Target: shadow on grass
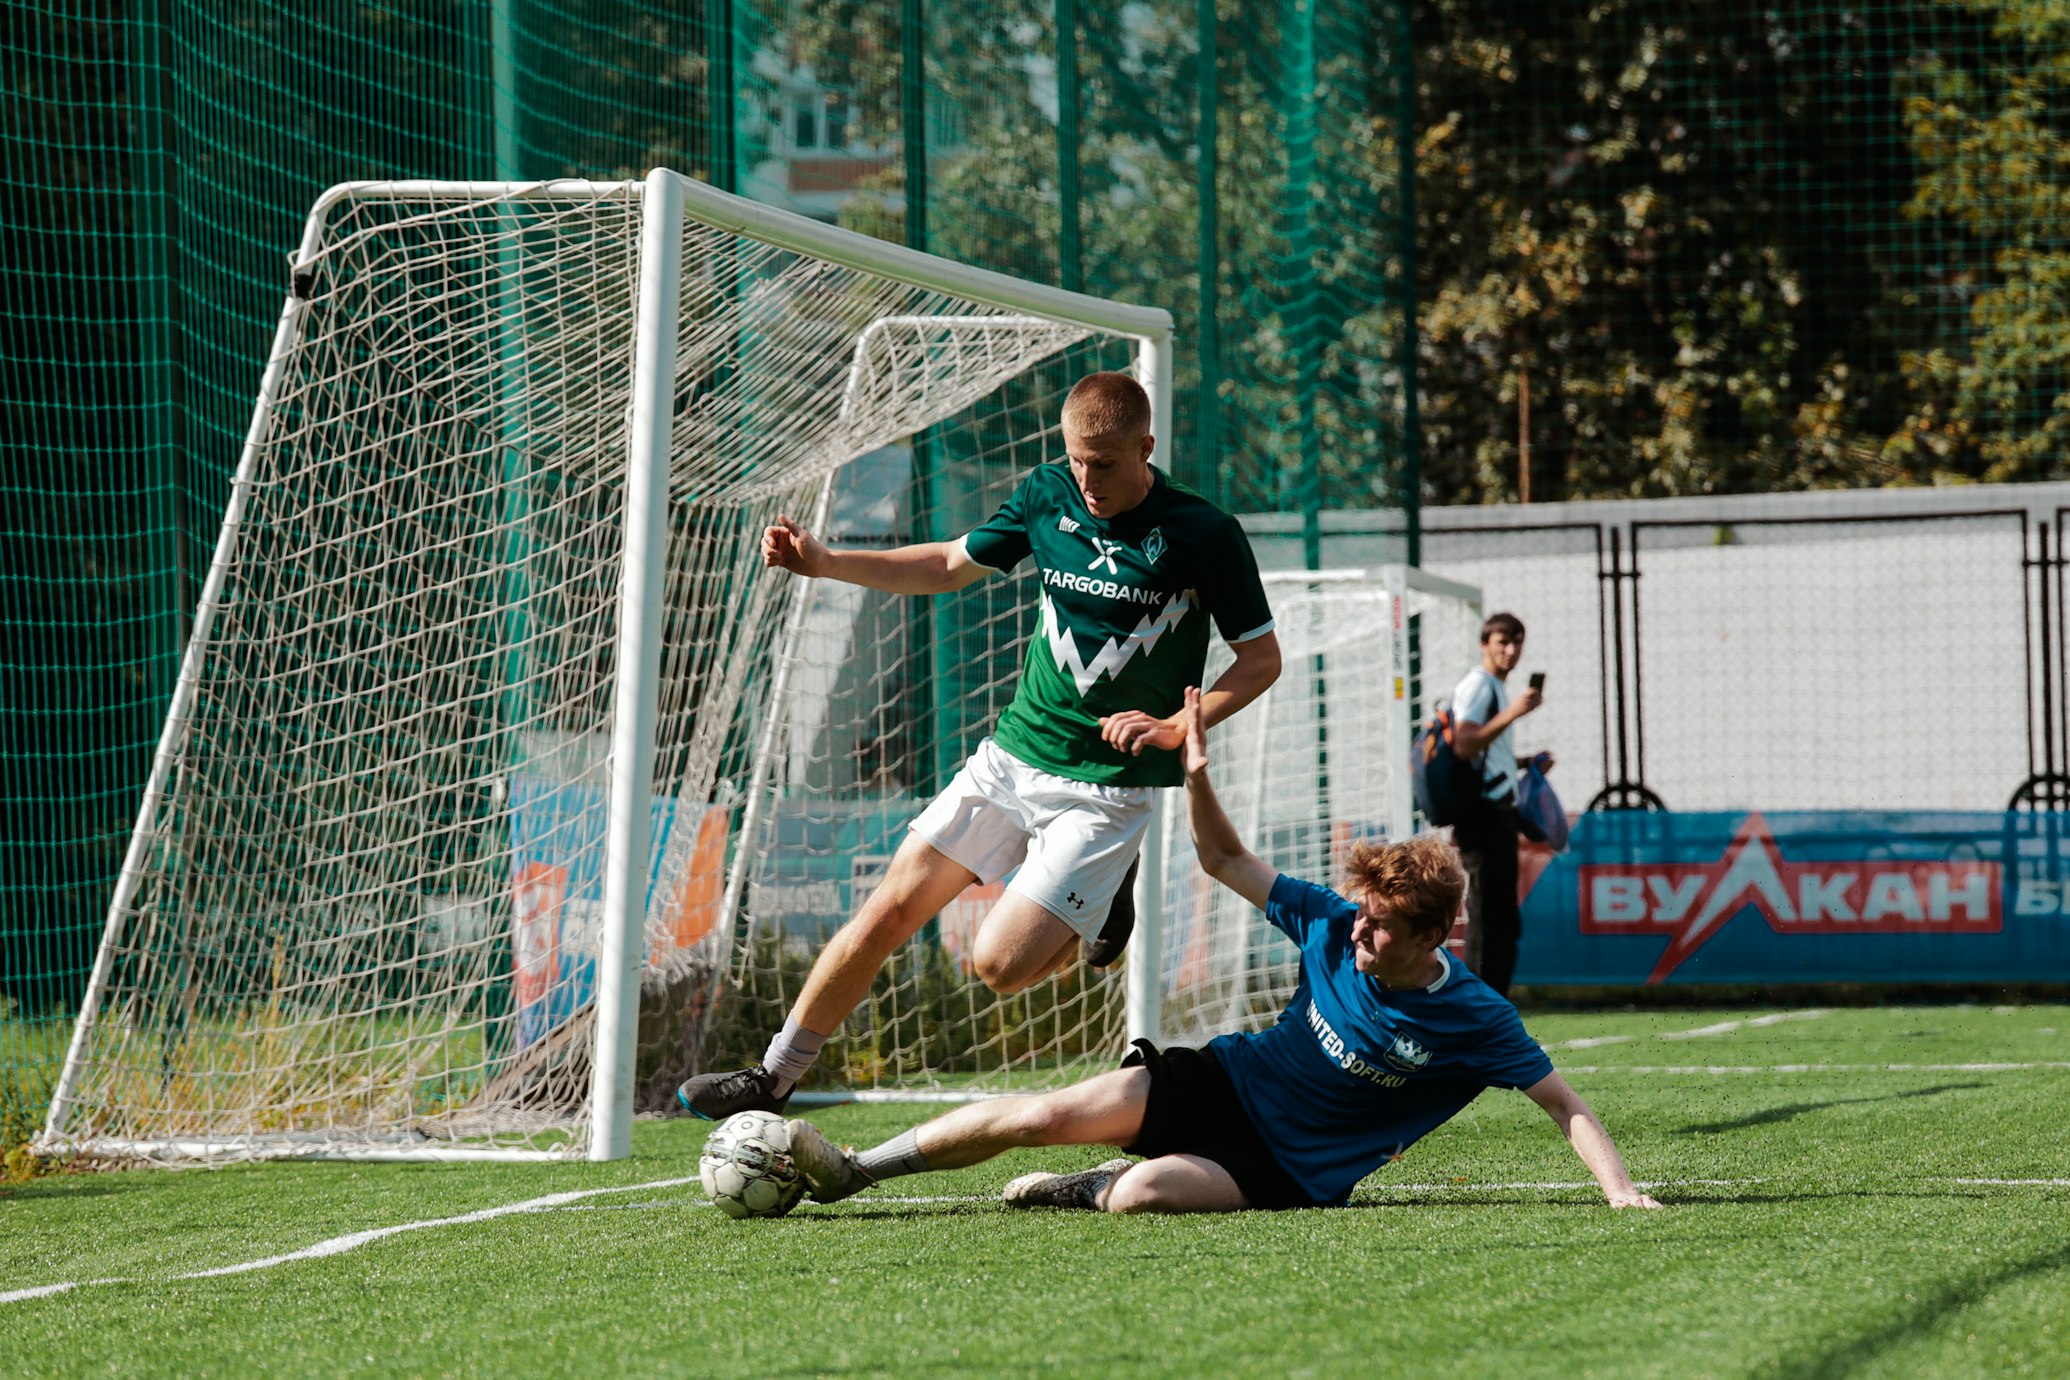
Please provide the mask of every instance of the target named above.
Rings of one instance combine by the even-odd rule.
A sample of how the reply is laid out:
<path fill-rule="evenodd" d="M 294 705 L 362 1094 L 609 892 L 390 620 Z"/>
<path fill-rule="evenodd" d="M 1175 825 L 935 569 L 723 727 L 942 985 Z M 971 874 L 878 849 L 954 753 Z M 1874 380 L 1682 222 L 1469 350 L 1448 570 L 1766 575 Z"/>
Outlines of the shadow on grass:
<path fill-rule="evenodd" d="M 25 1201 L 35 1199 L 74 1199 L 107 1196 L 159 1189 L 165 1186 L 166 1170 L 131 1172 L 61 1172 L 0 1187 L 0 1201 Z"/>
<path fill-rule="evenodd" d="M 1715 1134 L 1791 1120 L 1807 1113 L 1833 1107 L 1939 1095 L 1947 1092 L 1987 1087 L 1983 1082 L 1945 1084 L 1870 1097 L 1842 1098 L 1818 1102 L 1786 1104 L 1724 1121 L 1693 1124 L 1677 1128 L 1670 1133 L 1677 1135 Z"/>
<path fill-rule="evenodd" d="M 1979 1271 L 1918 1297 L 1915 1304 L 1868 1328 L 1831 1339 L 1815 1350 L 1781 1357 L 1755 1373 L 1778 1380 L 1821 1380 L 1853 1374 L 1873 1365 L 1881 1356 L 1904 1343 L 1931 1334 L 1944 1318 L 1980 1302 L 1996 1290 L 2022 1280 L 2070 1268 L 2070 1243 L 1994 1268 Z"/>
<path fill-rule="evenodd" d="M 1602 1196 L 1590 1185 L 1570 1188 L 1503 1191 L 1390 1193 L 1386 1188 L 1364 1190 L 1350 1202 L 1339 1206 L 1307 1209 L 1324 1212 L 1410 1212 L 1433 1208 L 1499 1208 L 1532 1207 L 1606 1211 Z M 1793 1192 L 1721 1192 L 1708 1185 L 1661 1185 L 1651 1191 L 1668 1207 L 1793 1205 L 1821 1201 L 1905 1200 L 1910 1201 L 1985 1200 L 1993 1196 L 1986 1188 L 1882 1189 L 1810 1189 Z M 810 1223 L 825 1226 L 862 1221 L 912 1221 L 924 1217 L 1000 1216 L 1035 1221 L 1065 1216 L 1092 1217 L 1092 1213 L 1008 1208 L 994 1197 L 874 1205 L 869 1198 L 851 1199 L 830 1209 L 800 1211 L 784 1219 L 793 1224 Z M 1206 1218 L 1229 1214 L 1178 1214 Z M 1622 1215 L 1642 1216 L 1629 1210 Z"/>
<path fill-rule="evenodd" d="M 1983 1189 L 1905 1191 L 1886 1189 L 1813 1190 L 1796 1192 L 1702 1194 L 1699 1188 L 1689 1196 L 1678 1195 L 1661 1200 L 1669 1206 L 1750 1205 L 1788 1205 L 1819 1201 L 1843 1201 L 1892 1200 L 1925 1201 L 1983 1200 L 1993 1196 Z M 1674 1193 L 1670 1187 L 1661 1192 Z"/>
<path fill-rule="evenodd" d="M 795 1212 L 782 1219 L 795 1226 L 808 1225 L 824 1228 L 862 1221 L 914 1222 L 926 1218 L 945 1218 L 978 1215 L 1010 1214 L 1023 1217 L 1027 1215 L 1024 1210 L 1007 1208 L 995 1199 L 990 1200 L 871 1205 L 868 1199 L 849 1200 L 822 1211 Z"/>

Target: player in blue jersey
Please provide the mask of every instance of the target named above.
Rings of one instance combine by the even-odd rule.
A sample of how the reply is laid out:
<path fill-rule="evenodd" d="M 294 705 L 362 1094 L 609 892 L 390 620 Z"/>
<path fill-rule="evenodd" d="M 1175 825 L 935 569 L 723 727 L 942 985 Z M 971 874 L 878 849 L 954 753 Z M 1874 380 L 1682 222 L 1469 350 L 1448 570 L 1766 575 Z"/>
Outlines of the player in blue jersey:
<path fill-rule="evenodd" d="M 1030 1174 L 1005 1186 L 1008 1204 L 1137 1211 L 1219 1211 L 1342 1204 L 1357 1183 L 1454 1115 L 1488 1086 L 1520 1089 L 1552 1117 L 1614 1207 L 1660 1207 L 1634 1184 L 1602 1123 L 1525 1031 L 1516 1009 L 1441 948 L 1461 904 L 1465 880 L 1454 849 L 1436 836 L 1355 848 L 1347 870 L 1349 896 L 1281 874 L 1246 849 L 1215 797 L 1208 775 L 1205 731 L 1196 715 L 1183 748 L 1190 824 L 1203 870 L 1261 908 L 1301 949 L 1301 984 L 1277 1024 L 1262 1033 L 1224 1035 L 1201 1049 L 1159 1049 L 1140 1040 L 1122 1068 L 1052 1094 L 972 1103 L 861 1154 L 835 1147 L 806 1122 L 792 1121 L 792 1146 L 816 1201 L 836 1201 L 894 1175 L 969 1166 L 1017 1146 L 1108 1144 L 1136 1155 L 1073 1174 Z"/>

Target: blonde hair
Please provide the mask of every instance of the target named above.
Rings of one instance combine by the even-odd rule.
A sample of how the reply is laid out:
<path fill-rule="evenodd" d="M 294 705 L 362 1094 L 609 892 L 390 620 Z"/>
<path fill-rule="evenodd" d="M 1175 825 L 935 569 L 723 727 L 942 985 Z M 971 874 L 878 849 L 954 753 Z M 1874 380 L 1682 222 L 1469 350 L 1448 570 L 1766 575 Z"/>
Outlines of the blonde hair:
<path fill-rule="evenodd" d="M 1061 416 L 1063 425 L 1079 436 L 1086 438 L 1128 437 L 1148 434 L 1152 424 L 1152 408 L 1146 392 L 1132 376 L 1118 372 L 1098 372 L 1085 376 L 1072 388 L 1063 405 Z"/>
<path fill-rule="evenodd" d="M 1441 939 L 1449 934 L 1462 905 L 1466 880 L 1455 846 L 1436 835 L 1424 835 L 1396 843 L 1359 843 L 1353 848 L 1343 870 L 1346 895 L 1384 906 L 1418 934 L 1437 933 Z"/>

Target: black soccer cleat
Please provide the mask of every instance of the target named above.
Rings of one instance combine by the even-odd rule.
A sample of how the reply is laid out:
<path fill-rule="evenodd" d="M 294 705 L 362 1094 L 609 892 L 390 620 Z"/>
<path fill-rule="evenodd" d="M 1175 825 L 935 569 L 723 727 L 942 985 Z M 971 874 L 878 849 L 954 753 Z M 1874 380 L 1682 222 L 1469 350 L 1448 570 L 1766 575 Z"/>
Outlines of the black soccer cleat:
<path fill-rule="evenodd" d="M 1009 1206 L 1020 1208 L 1049 1207 L 1072 1209 L 1098 1209 L 1100 1196 L 1114 1178 L 1131 1167 L 1134 1161 L 1118 1157 L 1092 1169 L 1069 1174 L 1037 1172 L 1021 1176 L 1009 1182 L 1002 1191 L 1002 1201 Z"/>
<path fill-rule="evenodd" d="M 1098 936 L 1082 946 L 1084 963 L 1097 968 L 1106 968 L 1119 961 L 1132 935 L 1135 919 L 1134 884 L 1140 864 L 1140 853 L 1131 863 L 1118 891 L 1111 903 L 1109 913 Z"/>
<path fill-rule="evenodd" d="M 778 1075 L 758 1065 L 729 1072 L 701 1074 L 679 1085 L 676 1094 L 677 1105 L 690 1114 L 708 1120 L 719 1121 L 743 1111 L 781 1112 L 789 1101 L 790 1091 L 777 1094 Z"/>

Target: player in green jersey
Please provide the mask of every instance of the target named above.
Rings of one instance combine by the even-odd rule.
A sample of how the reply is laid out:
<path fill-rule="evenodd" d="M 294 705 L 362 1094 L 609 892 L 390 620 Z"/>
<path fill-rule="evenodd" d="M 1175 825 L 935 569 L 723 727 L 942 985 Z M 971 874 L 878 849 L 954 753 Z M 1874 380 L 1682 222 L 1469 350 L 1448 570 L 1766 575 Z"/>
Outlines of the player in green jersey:
<path fill-rule="evenodd" d="M 766 566 L 913 596 L 951 592 L 1033 557 L 1039 579 L 1039 620 L 1013 701 L 956 777 L 913 823 L 880 885 L 820 954 L 784 1025 L 756 1066 L 691 1078 L 676 1094 L 685 1110 L 717 1120 L 744 1110 L 780 1110 L 833 1031 L 865 996 L 885 959 L 971 884 L 1018 872 L 977 932 L 971 961 L 979 978 L 1001 994 L 1025 989 L 1079 956 L 1103 965 L 1117 959 L 1134 914 L 1127 894 L 1156 789 L 1183 781 L 1179 755 L 1191 720 L 1184 693 L 1204 672 L 1210 621 L 1232 648 L 1235 662 L 1200 699 L 1199 715 L 1208 727 L 1241 709 L 1275 681 L 1281 664 L 1272 618 L 1247 539 L 1234 519 L 1152 467 L 1151 403 L 1139 384 L 1124 373 L 1096 373 L 1075 385 L 1061 410 L 1066 463 L 1037 465 L 990 520 L 959 540 L 906 546 L 887 552 L 833 550 L 783 516 L 763 536 Z"/>

